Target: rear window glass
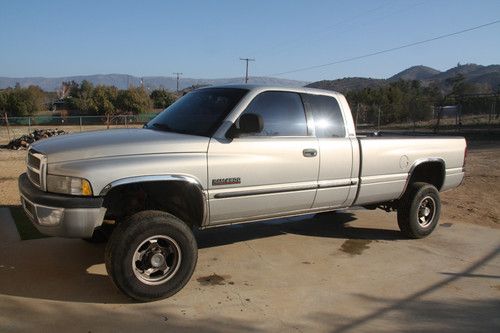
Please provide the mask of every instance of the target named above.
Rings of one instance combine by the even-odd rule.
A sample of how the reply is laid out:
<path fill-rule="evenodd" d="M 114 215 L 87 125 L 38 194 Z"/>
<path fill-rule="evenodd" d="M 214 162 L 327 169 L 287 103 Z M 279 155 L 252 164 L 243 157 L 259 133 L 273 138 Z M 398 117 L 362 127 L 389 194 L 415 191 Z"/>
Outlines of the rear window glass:
<path fill-rule="evenodd" d="M 312 114 L 314 120 L 316 136 L 319 137 L 345 137 L 346 132 L 343 118 L 338 101 L 334 97 L 328 96 L 318 95 L 302 94 L 303 100 L 306 107 Z"/>

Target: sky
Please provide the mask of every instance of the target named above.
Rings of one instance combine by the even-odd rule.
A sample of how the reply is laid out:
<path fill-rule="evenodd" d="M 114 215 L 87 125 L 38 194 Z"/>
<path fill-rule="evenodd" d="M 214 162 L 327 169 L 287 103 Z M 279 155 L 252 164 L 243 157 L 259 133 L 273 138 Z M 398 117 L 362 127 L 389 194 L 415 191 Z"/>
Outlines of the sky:
<path fill-rule="evenodd" d="M 48 77 L 118 73 L 139 76 L 172 76 L 172 72 L 182 72 L 184 77 L 197 78 L 243 77 L 245 69 L 240 57 L 256 58 L 250 65 L 250 76 L 271 76 L 300 68 L 329 63 L 431 38 L 476 26 L 500 19 L 500 0 L 360 0 L 226 1 L 110 0 L 93 1 L 31 0 L 0 0 L 0 76 L 15 77 L 43 76 Z M 314 69 L 278 75 L 282 78 L 312 81 L 357 76 L 379 78 L 387 78 L 413 65 L 425 65 L 444 71 L 460 63 L 500 64 L 500 23 L 484 28 L 420 45 L 357 60 Z"/>

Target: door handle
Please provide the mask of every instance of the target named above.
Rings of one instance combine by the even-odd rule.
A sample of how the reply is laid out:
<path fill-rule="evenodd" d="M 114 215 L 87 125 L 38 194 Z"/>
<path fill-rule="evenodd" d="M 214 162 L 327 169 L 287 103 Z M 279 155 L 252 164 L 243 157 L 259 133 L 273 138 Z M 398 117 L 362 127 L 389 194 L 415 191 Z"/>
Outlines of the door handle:
<path fill-rule="evenodd" d="M 315 149 L 304 149 L 303 152 L 303 156 L 306 157 L 313 157 L 317 156 L 317 150 Z"/>

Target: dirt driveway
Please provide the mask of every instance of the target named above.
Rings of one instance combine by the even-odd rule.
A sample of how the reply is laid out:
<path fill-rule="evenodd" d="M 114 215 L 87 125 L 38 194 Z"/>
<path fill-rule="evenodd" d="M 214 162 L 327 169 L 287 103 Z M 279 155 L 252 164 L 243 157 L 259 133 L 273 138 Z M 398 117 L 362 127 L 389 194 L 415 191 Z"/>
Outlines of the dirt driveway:
<path fill-rule="evenodd" d="M 500 332 L 500 286 L 499 173 L 500 147 L 485 144 L 472 147 L 467 164 L 468 176 L 464 186 L 444 194 L 443 218 L 431 237 L 421 240 L 400 239 L 394 213 L 359 210 L 219 228 L 200 232 L 197 236 L 200 249 L 198 266 L 189 284 L 178 294 L 167 300 L 142 304 L 130 302 L 116 290 L 106 275 L 103 260 L 103 246 L 90 245 L 82 241 L 52 238 L 24 241 L 3 241 L 4 234 L 0 233 L 0 332 L 44 331 L 105 332 L 109 331 L 230 332 L 266 331 L 329 332 L 427 331 L 434 332 Z M 0 151 L 1 205 L 18 203 L 15 179 L 24 167 L 24 153 Z M 0 223 L 9 223 L 8 218 L 0 214 Z"/>

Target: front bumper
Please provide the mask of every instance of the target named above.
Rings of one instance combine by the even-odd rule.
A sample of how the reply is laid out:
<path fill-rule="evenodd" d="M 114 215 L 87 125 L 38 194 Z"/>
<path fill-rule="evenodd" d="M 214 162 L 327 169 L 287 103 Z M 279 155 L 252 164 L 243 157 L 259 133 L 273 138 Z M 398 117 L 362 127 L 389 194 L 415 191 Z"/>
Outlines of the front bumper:
<path fill-rule="evenodd" d="M 32 184 L 25 173 L 19 177 L 18 182 L 22 205 L 25 212 L 36 228 L 42 233 L 51 236 L 74 238 L 88 238 L 92 236 L 94 229 L 102 224 L 106 210 L 102 206 L 103 198 L 99 197 L 81 197 L 57 194 L 41 191 Z"/>

